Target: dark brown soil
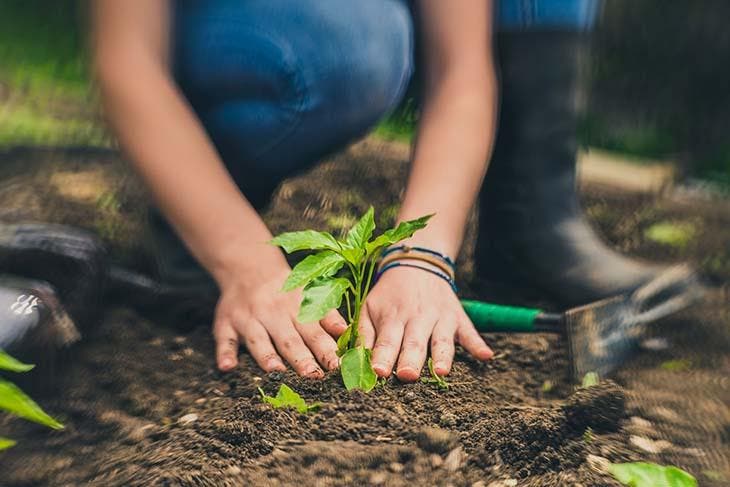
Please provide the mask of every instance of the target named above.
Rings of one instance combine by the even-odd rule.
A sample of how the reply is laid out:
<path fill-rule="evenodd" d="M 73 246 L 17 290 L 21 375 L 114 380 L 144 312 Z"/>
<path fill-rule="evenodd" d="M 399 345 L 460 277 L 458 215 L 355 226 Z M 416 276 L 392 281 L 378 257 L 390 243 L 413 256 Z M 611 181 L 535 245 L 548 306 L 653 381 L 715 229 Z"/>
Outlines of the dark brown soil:
<path fill-rule="evenodd" d="M 345 392 L 336 374 L 316 382 L 299 379 L 292 372 L 263 375 L 244 351 L 239 369 L 225 376 L 214 369 L 212 341 L 205 323 L 186 334 L 152 324 L 126 309 L 110 310 L 56 371 L 52 385 L 35 377 L 30 383 L 43 406 L 66 423 L 66 430 L 54 432 L 14 419 L 0 418 L 1 435 L 18 439 L 20 444 L 0 456 L 2 485 L 322 485 L 588 486 L 619 485 L 599 470 L 597 456 L 613 461 L 641 460 L 675 464 L 692 472 L 703 485 L 720 486 L 730 479 L 730 380 L 727 297 L 718 289 L 705 307 L 687 312 L 653 326 L 652 335 L 666 340 L 670 348 L 639 355 L 611 381 L 577 392 L 569 382 L 566 344 L 558 336 L 487 336 L 498 356 L 488 364 L 478 364 L 459 352 L 446 392 L 424 383 L 405 385 L 393 379 L 368 395 Z M 0 155 L 0 180 L 13 184 L 0 187 L 1 220 L 46 219 L 92 227 L 110 242 L 116 259 L 142 268 L 151 261 L 142 241 L 143 192 L 112 153 L 20 151 Z M 406 171 L 403 148 L 367 141 L 307 175 L 284 184 L 267 219 L 275 230 L 310 227 L 340 230 L 372 202 L 387 221 L 393 218 Z M 668 260 L 687 257 L 701 263 L 703 253 L 728 257 L 730 218 L 711 207 L 688 209 L 656 198 L 609 194 L 598 188 L 585 190 L 586 207 L 615 246 L 649 258 Z M 642 238 L 644 227 L 662 218 L 685 218 L 690 215 L 702 222 L 702 238 L 680 253 L 658 249 Z M 256 388 L 272 394 L 285 382 L 308 400 L 323 403 L 319 413 L 304 415 L 263 405 Z M 461 263 L 468 277 L 471 265 L 468 245 Z M 86 181 L 87 192 L 72 191 L 66 185 Z M 719 264 L 714 279 L 728 281 Z"/>

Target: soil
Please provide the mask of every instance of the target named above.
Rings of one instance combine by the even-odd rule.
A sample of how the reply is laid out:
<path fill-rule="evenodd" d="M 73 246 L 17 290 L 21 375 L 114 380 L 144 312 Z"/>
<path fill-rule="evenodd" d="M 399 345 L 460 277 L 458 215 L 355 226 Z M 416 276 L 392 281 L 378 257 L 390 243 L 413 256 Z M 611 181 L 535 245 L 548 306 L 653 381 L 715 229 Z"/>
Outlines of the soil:
<path fill-rule="evenodd" d="M 615 248 L 655 261 L 691 260 L 706 270 L 715 286 L 706 304 L 651 326 L 650 333 L 661 345 L 632 359 L 613 379 L 588 389 L 575 389 L 570 383 L 566 345 L 561 337 L 545 334 L 527 336 L 496 334 L 486 336 L 498 356 L 488 364 L 477 363 L 459 350 L 447 391 L 425 383 L 405 384 L 392 379 L 369 394 L 346 393 L 336 373 L 320 381 L 302 380 L 291 372 L 264 375 L 244 350 L 238 370 L 224 375 L 214 369 L 212 341 L 206 323 L 184 332 L 147 321 L 128 309 L 109 309 L 55 369 L 35 372 L 23 381 L 45 408 L 67 425 L 63 431 L 52 431 L 12 418 L 0 417 L 1 434 L 20 442 L 0 457 L 3 486 L 78 485 L 321 485 L 588 486 L 619 485 L 601 469 L 602 462 L 639 461 L 673 464 L 692 472 L 702 485 L 719 486 L 730 482 L 730 340 L 727 283 L 730 276 L 730 214 L 714 204 L 679 204 L 664 198 L 614 193 L 599 187 L 583 188 L 584 203 L 593 221 Z M 18 149 L 0 154 L 0 221 L 53 220 L 94 229 L 110 244 L 112 257 L 126 265 L 146 269 L 153 261 L 144 239 L 145 192 L 112 151 Z M 367 139 L 312 171 L 282 185 L 266 218 L 274 231 L 310 227 L 341 231 L 371 203 L 379 209 L 382 225 L 393 219 L 407 169 L 407 149 Z M 694 221 L 700 233 L 685 249 L 664 248 L 645 239 L 643 230 L 656 221 Z M 258 386 L 271 395 L 285 382 L 309 401 L 322 403 L 321 411 L 307 415 L 272 408 L 260 401 Z M 472 227 L 460 263 L 467 288 L 471 272 Z"/>

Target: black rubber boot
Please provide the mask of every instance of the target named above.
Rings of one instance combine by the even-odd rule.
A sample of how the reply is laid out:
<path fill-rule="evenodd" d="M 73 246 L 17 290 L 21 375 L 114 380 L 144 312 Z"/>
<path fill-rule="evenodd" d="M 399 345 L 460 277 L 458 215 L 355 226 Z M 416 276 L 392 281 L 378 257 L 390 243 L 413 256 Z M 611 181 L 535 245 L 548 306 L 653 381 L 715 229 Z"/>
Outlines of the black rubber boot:
<path fill-rule="evenodd" d="M 480 196 L 480 224 L 476 252 L 476 266 L 480 283 L 496 297 L 533 295 L 548 298 L 563 306 L 583 304 L 635 289 L 656 275 L 660 269 L 625 257 L 609 248 L 591 228 L 583 216 L 576 192 L 576 126 L 580 96 L 580 73 L 587 56 L 587 39 L 584 34 L 565 32 L 511 32 L 499 34 L 497 40 L 498 57 L 501 69 L 501 106 L 495 151 Z"/>

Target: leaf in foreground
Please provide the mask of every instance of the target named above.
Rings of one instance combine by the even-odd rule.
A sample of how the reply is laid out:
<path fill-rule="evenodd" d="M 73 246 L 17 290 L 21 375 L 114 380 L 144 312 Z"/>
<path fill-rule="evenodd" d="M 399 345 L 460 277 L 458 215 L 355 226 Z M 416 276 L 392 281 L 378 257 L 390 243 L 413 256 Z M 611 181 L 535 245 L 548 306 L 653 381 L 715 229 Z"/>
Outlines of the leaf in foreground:
<path fill-rule="evenodd" d="M 300 323 L 310 323 L 318 321 L 325 317 L 330 310 L 339 308 L 344 293 L 350 285 L 349 281 L 345 278 L 330 278 L 317 280 L 311 283 L 304 289 L 303 298 L 297 318 Z"/>
<path fill-rule="evenodd" d="M 280 234 L 271 240 L 270 243 L 283 248 L 285 252 L 290 253 L 302 250 L 334 250 L 339 249 L 339 245 L 334 237 L 328 233 L 312 230 L 306 230 L 304 231 L 288 232 Z"/>
<path fill-rule="evenodd" d="M 0 437 L 0 451 L 13 447 L 16 443 L 16 441 L 6 438 Z"/>
<path fill-rule="evenodd" d="M 436 385 L 439 389 L 446 390 L 449 388 L 449 384 L 443 377 L 439 375 L 435 372 L 432 358 L 429 358 L 427 363 L 430 376 L 429 378 L 421 378 L 421 382 Z"/>
<path fill-rule="evenodd" d="M 321 403 L 314 403 L 308 406 L 305 401 L 300 395 L 285 384 L 281 384 L 276 396 L 268 396 L 259 386 L 258 390 L 262 397 L 262 401 L 271 405 L 275 408 L 292 408 L 303 414 L 316 411 L 321 407 Z"/>
<path fill-rule="evenodd" d="M 359 221 L 351 228 L 346 237 L 346 244 L 353 248 L 363 248 L 370 239 L 375 228 L 374 213 L 374 209 L 372 205 Z"/>
<path fill-rule="evenodd" d="M 433 215 L 427 215 L 416 219 L 403 222 L 401 222 L 394 228 L 388 230 L 366 245 L 367 251 L 369 253 L 380 247 L 385 247 L 394 244 L 410 237 L 417 231 L 425 227 L 428 221 Z"/>
<path fill-rule="evenodd" d="M 15 385 L 10 382 L 0 379 L 0 410 L 4 410 L 22 418 L 47 426 L 54 429 L 62 429 L 63 425 L 44 412 L 34 401 Z"/>
<path fill-rule="evenodd" d="M 618 481 L 627 486 L 632 487 L 695 487 L 698 485 L 696 479 L 688 473 L 674 466 L 663 466 L 651 463 L 639 462 L 633 463 L 611 464 L 608 470 Z"/>
<path fill-rule="evenodd" d="M 337 340 L 337 356 L 341 357 L 345 354 L 349 347 L 349 342 L 351 338 L 353 329 L 353 325 L 349 325 L 346 329 L 340 336 Z"/>
<path fill-rule="evenodd" d="M 26 372 L 32 370 L 34 367 L 34 365 L 28 364 L 23 363 L 14 358 L 6 353 L 0 349 L 0 370 L 4 370 L 14 372 Z"/>
<path fill-rule="evenodd" d="M 347 390 L 359 389 L 367 393 L 371 391 L 377 384 L 377 376 L 372 368 L 371 361 L 372 351 L 361 346 L 348 350 L 342 355 L 340 369 L 344 384 Z"/>
<path fill-rule="evenodd" d="M 306 257 L 293 268 L 283 286 L 282 291 L 287 292 L 307 285 L 317 278 L 326 275 L 333 275 L 344 265 L 344 261 L 343 257 L 331 251 L 324 251 Z"/>

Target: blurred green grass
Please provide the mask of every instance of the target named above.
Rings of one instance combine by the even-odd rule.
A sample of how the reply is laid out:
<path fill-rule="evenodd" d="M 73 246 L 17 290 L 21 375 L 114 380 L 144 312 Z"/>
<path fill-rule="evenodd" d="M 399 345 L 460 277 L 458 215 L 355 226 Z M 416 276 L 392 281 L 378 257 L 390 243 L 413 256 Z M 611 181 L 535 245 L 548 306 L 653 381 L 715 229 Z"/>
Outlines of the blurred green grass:
<path fill-rule="evenodd" d="M 105 146 L 110 144 L 110 140 L 98 118 L 96 95 L 89 81 L 88 70 L 89 62 L 85 47 L 84 16 L 84 2 L 77 0 L 3 0 L 0 4 L 0 147 L 20 144 Z M 659 127 L 643 124 L 621 129 L 603 119 L 600 114 L 588 113 L 581 121 L 578 134 L 582 145 L 601 148 L 635 157 L 658 159 L 674 157 L 681 149 L 672 133 Z M 385 139 L 411 143 L 415 134 L 417 111 L 413 100 L 409 99 L 376 127 L 374 134 Z M 730 143 L 692 164 L 693 175 L 730 186 Z"/>

